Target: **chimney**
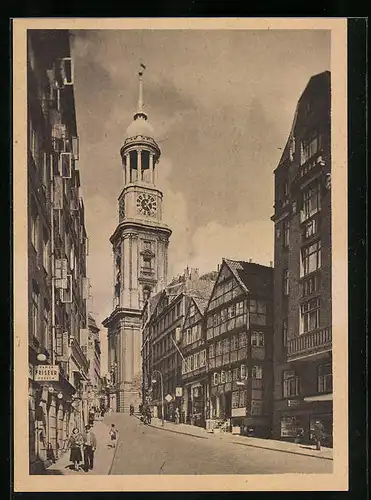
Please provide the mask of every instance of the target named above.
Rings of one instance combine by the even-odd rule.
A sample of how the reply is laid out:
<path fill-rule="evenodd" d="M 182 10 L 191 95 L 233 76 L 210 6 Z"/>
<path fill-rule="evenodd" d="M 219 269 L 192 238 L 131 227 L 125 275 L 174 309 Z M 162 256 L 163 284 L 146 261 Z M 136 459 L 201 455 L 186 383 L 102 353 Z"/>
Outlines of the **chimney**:
<path fill-rule="evenodd" d="M 270 267 L 273 267 L 273 261 L 270 261 Z"/>
<path fill-rule="evenodd" d="M 250 258 L 248 262 L 251 263 L 252 263 L 252 259 Z"/>

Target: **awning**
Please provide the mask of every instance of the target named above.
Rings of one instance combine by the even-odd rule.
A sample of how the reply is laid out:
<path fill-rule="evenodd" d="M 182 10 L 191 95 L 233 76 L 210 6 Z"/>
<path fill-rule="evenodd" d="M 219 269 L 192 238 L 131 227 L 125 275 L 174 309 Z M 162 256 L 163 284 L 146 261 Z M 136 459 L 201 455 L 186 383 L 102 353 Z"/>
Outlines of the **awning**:
<path fill-rule="evenodd" d="M 333 399 L 333 394 L 331 393 L 329 394 L 325 394 L 312 396 L 304 397 L 304 401 L 307 402 L 327 401 L 332 401 Z"/>

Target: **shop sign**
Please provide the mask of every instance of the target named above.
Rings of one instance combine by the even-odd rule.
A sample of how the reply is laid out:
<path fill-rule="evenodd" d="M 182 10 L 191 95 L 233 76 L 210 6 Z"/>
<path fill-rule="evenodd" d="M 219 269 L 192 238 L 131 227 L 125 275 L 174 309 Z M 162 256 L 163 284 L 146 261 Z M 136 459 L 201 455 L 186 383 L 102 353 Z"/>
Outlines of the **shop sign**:
<path fill-rule="evenodd" d="M 29 362 L 28 369 L 28 378 L 32 380 L 33 380 L 34 374 L 34 366 L 30 363 Z"/>
<path fill-rule="evenodd" d="M 287 405 L 288 407 L 292 407 L 297 405 L 300 404 L 300 400 L 298 399 L 288 399 L 287 401 Z"/>
<path fill-rule="evenodd" d="M 59 365 L 36 365 L 34 368 L 34 380 L 39 382 L 42 381 L 58 381 L 59 379 Z"/>
<path fill-rule="evenodd" d="M 296 425 L 296 421 L 295 417 L 282 417 L 281 420 L 281 437 L 295 437 L 297 432 Z"/>
<path fill-rule="evenodd" d="M 182 395 L 182 387 L 176 387 L 175 392 L 176 397 L 181 397 Z"/>
<path fill-rule="evenodd" d="M 246 408 L 232 408 L 232 412 L 231 416 L 234 417 L 238 417 L 245 416 L 246 414 Z"/>
<path fill-rule="evenodd" d="M 172 400 L 172 396 L 169 394 L 168 393 L 165 397 L 165 399 L 168 403 Z"/>

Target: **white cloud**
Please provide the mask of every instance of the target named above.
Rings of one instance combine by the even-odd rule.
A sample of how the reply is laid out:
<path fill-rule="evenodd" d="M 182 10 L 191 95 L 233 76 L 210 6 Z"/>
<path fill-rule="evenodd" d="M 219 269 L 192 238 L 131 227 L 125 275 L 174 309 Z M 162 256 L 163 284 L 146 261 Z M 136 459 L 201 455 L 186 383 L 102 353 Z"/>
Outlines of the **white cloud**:
<path fill-rule="evenodd" d="M 269 221 L 253 221 L 248 223 L 231 226 L 224 226 L 217 222 L 211 222 L 206 225 L 196 230 L 192 239 L 192 256 L 190 260 L 190 266 L 199 269 L 201 273 L 215 270 L 220 263 L 223 257 L 235 260 L 243 260 L 248 261 L 250 258 L 254 262 L 268 266 L 273 259 L 273 224 Z"/>

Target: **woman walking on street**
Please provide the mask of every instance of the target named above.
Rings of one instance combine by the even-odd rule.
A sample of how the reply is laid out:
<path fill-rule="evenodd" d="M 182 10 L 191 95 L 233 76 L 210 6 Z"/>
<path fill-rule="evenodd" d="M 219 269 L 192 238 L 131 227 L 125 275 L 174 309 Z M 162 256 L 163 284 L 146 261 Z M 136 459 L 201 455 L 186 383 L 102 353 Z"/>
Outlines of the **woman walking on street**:
<path fill-rule="evenodd" d="M 72 432 L 69 442 L 70 454 L 70 461 L 73 462 L 75 471 L 78 471 L 80 467 L 79 466 L 80 462 L 82 462 L 82 454 L 81 450 L 83 443 L 83 436 L 79 431 L 77 427 L 75 427 Z"/>

